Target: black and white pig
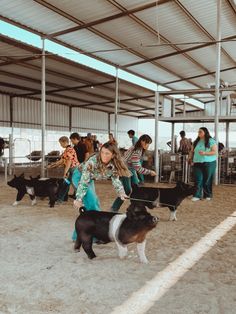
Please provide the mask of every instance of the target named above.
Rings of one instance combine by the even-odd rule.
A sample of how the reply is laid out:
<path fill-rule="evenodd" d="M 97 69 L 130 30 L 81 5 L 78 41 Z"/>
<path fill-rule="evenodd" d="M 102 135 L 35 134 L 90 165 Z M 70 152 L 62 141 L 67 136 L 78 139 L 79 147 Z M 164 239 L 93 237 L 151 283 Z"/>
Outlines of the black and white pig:
<path fill-rule="evenodd" d="M 54 207 L 57 196 L 58 190 L 61 184 L 63 184 L 63 179 L 42 179 L 36 178 L 26 179 L 24 178 L 24 174 L 19 175 L 21 176 L 14 176 L 14 178 L 7 183 L 10 186 L 17 189 L 17 193 L 16 200 L 13 204 L 13 206 L 15 206 L 19 204 L 19 203 L 23 198 L 25 194 L 29 195 L 32 201 L 32 205 L 36 205 L 36 196 L 41 197 L 49 197 L 49 203 L 50 207 Z"/>
<path fill-rule="evenodd" d="M 132 186 L 132 192 L 130 196 L 130 200 L 132 204 L 141 204 L 148 207 L 150 209 L 157 207 L 168 207 L 170 210 L 170 220 L 173 221 L 177 220 L 176 215 L 177 208 L 186 197 L 192 195 L 196 192 L 196 187 L 179 181 L 174 188 L 144 187 Z"/>
<path fill-rule="evenodd" d="M 74 249 L 79 251 L 81 245 L 89 258 L 92 259 L 96 257 L 92 247 L 94 237 L 106 243 L 111 242 L 115 242 L 118 248 L 119 256 L 120 258 L 124 258 L 128 254 L 127 244 L 137 242 L 137 249 L 140 261 L 143 263 L 148 263 L 145 253 L 146 238 L 146 234 L 156 226 L 159 219 L 147 212 L 145 206 L 135 205 L 131 204 L 128 208 L 126 214 L 122 214 L 100 211 L 88 211 L 83 207 L 80 208 L 80 214 L 75 223 L 75 227 L 77 234 L 77 239 L 75 243 Z"/>

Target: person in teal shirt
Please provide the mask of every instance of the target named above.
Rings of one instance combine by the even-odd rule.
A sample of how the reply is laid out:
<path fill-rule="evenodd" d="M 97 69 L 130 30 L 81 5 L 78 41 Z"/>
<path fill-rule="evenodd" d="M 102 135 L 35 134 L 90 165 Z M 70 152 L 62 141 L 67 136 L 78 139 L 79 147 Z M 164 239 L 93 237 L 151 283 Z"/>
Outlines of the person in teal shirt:
<path fill-rule="evenodd" d="M 135 146 L 136 142 L 137 144 L 138 139 L 135 135 L 135 131 L 133 130 L 129 130 L 127 133 L 129 137 L 132 141 L 132 146 Z"/>
<path fill-rule="evenodd" d="M 211 200 L 213 195 L 212 190 L 213 181 L 216 169 L 217 148 L 216 141 L 211 137 L 209 132 L 207 128 L 201 127 L 198 132 L 198 138 L 194 141 L 192 149 L 189 155 L 189 163 L 192 164 L 193 162 L 193 171 L 195 179 L 197 189 L 195 194 L 192 199 L 192 201 L 199 201 L 202 197 L 207 200 Z"/>

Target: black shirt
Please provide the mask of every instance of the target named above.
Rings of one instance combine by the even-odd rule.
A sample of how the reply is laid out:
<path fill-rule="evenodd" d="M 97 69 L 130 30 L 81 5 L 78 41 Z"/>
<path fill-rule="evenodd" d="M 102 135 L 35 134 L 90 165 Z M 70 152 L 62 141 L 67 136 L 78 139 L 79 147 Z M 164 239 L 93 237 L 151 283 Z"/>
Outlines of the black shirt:
<path fill-rule="evenodd" d="M 76 152 L 77 156 L 79 162 L 81 163 L 85 161 L 85 155 L 88 151 L 86 145 L 84 143 L 80 142 L 76 145 L 74 145 L 74 148 Z"/>
<path fill-rule="evenodd" d="M 95 141 L 93 141 L 94 151 L 94 152 L 98 152 L 99 150 L 99 141 L 97 140 Z"/>

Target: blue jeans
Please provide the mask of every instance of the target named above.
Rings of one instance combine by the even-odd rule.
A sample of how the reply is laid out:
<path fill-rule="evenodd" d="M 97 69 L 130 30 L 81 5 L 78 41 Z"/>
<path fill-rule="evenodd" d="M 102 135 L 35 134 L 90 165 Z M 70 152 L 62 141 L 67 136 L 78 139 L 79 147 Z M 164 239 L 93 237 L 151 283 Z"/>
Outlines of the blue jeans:
<path fill-rule="evenodd" d="M 212 196 L 212 188 L 214 176 L 216 169 L 216 161 L 212 161 L 214 162 L 195 163 L 194 166 L 193 171 L 194 173 L 197 190 L 194 196 L 195 197 L 200 198 L 204 197 L 205 198 L 209 197 L 210 199 Z"/>
<path fill-rule="evenodd" d="M 89 211 L 89 210 L 93 210 L 100 211 L 101 209 L 99 200 L 96 194 L 94 182 L 92 179 L 89 184 L 87 192 L 83 199 L 83 203 L 86 209 Z M 72 181 L 73 186 L 78 187 L 78 184 L 81 178 L 81 173 L 78 169 L 78 172 L 73 176 Z M 72 240 L 74 241 L 77 239 L 77 235 L 75 229 L 72 236 Z"/>

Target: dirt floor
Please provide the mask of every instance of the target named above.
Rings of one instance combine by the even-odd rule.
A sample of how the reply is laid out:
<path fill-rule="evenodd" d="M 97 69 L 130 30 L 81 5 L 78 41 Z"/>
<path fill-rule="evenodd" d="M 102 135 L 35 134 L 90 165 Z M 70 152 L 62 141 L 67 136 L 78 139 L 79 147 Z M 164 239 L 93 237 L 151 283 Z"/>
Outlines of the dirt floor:
<path fill-rule="evenodd" d="M 145 265 L 139 263 L 135 245 L 130 245 L 128 258 L 124 260 L 119 260 L 117 250 L 114 243 L 103 245 L 94 245 L 94 250 L 98 257 L 92 261 L 87 258 L 84 252 L 74 253 L 71 237 L 77 213 L 72 206 L 72 199 L 64 205 L 58 205 L 54 208 L 49 208 L 46 200 L 39 200 L 37 205 L 31 207 L 30 200 L 27 195 L 19 206 L 15 207 L 11 205 L 15 199 L 16 191 L 6 185 L 1 176 L 0 191 L 0 248 L 1 252 L 0 269 L 0 313 L 25 313 L 34 314 L 38 313 L 105 314 L 111 313 L 114 308 L 128 299 L 131 294 L 139 289 L 148 281 L 202 237 L 216 226 L 235 210 L 236 187 L 221 186 L 214 189 L 214 198 L 211 202 L 203 201 L 192 203 L 190 199 L 186 199 L 179 208 L 177 215 L 178 222 L 168 222 L 169 211 L 166 207 L 151 212 L 161 218 L 157 228 L 150 232 L 147 241 L 146 254 L 149 260 L 149 264 Z M 223 314 L 236 313 L 236 228 L 233 228 L 148 311 L 149 314 L 184 314 L 199 313 Z M 110 182 L 101 183 L 97 182 L 96 188 L 104 210 L 108 210 L 115 196 L 113 189 Z M 126 206 L 122 207 L 123 212 Z"/>

